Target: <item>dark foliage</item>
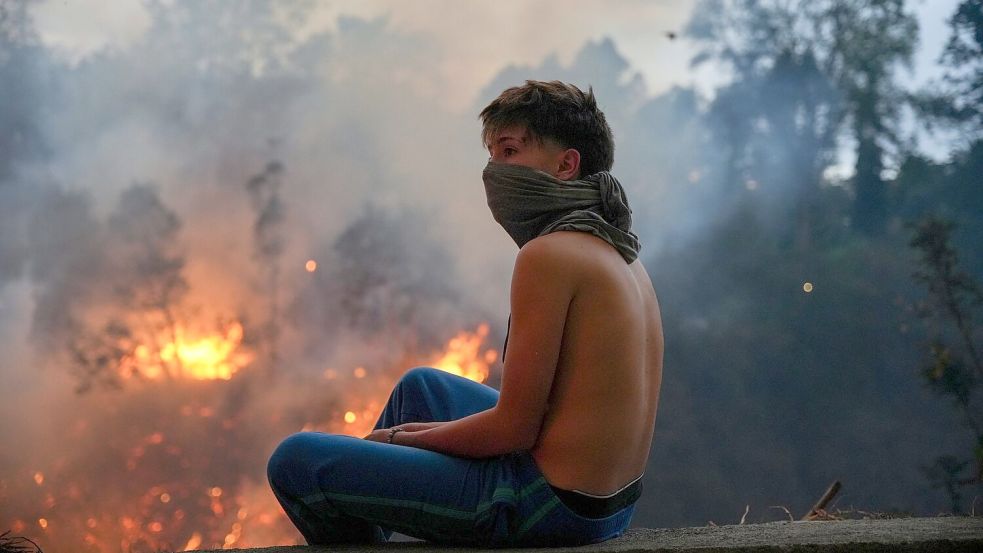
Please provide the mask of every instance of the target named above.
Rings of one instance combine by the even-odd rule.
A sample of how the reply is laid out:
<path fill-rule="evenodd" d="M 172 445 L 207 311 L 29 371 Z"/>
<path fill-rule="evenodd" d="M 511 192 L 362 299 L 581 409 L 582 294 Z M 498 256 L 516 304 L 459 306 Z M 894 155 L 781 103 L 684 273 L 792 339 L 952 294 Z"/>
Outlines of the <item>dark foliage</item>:
<path fill-rule="evenodd" d="M 931 346 L 930 359 L 922 371 L 922 377 L 933 392 L 953 400 L 954 406 L 971 433 L 973 446 L 970 458 L 965 459 L 952 455 L 938 456 L 933 465 L 922 469 L 935 487 L 944 489 L 949 496 L 953 512 L 961 512 L 962 496 L 960 490 L 969 486 L 979 486 L 983 480 L 983 410 L 977 398 L 980 381 L 983 377 L 983 367 L 976 344 L 973 315 L 983 302 L 983 296 L 975 279 L 959 268 L 957 251 L 951 246 L 951 235 L 955 228 L 954 223 L 936 218 L 927 218 L 914 227 L 914 235 L 909 245 L 921 254 L 920 269 L 912 276 L 928 290 L 930 300 L 922 312 L 923 317 L 933 317 L 953 327 L 955 336 L 947 340 L 937 336 Z M 968 476 L 963 473 L 968 466 L 974 467 Z"/>
<path fill-rule="evenodd" d="M 929 126 L 949 124 L 955 124 L 972 140 L 983 138 L 983 0 L 963 0 L 949 20 L 951 34 L 940 60 L 947 69 L 941 82 L 933 83 L 932 87 L 915 95 L 916 102 L 928 119 Z"/>

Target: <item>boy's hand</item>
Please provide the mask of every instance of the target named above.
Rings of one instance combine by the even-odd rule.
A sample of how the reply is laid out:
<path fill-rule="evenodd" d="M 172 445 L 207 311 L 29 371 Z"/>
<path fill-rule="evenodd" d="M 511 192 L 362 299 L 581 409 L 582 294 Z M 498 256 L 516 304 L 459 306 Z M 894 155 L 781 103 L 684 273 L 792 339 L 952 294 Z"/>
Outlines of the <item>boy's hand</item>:
<path fill-rule="evenodd" d="M 427 423 L 407 423 L 397 426 L 404 432 L 415 432 L 430 429 L 444 424 L 444 422 L 431 422 Z M 368 435 L 362 439 L 383 443 L 389 443 L 390 428 L 374 430 Z"/>
<path fill-rule="evenodd" d="M 380 429 L 374 430 L 368 435 L 363 438 L 363 439 L 376 442 L 384 443 L 388 443 L 389 437 L 390 429 L 386 428 L 387 429 Z"/>

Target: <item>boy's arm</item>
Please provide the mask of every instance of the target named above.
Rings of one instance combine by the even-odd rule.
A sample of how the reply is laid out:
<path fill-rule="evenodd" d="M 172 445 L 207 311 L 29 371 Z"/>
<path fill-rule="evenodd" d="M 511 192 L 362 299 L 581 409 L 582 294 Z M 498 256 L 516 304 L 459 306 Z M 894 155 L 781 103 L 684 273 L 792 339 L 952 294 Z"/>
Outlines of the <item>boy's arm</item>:
<path fill-rule="evenodd" d="M 517 256 L 511 287 L 511 328 L 499 399 L 496 407 L 426 430 L 396 433 L 393 443 L 432 450 L 452 455 L 477 458 L 494 456 L 534 447 L 547 408 L 549 396 L 558 359 L 567 312 L 575 292 L 570 253 L 564 250 L 565 242 L 553 240 L 549 235 L 525 244 Z"/>

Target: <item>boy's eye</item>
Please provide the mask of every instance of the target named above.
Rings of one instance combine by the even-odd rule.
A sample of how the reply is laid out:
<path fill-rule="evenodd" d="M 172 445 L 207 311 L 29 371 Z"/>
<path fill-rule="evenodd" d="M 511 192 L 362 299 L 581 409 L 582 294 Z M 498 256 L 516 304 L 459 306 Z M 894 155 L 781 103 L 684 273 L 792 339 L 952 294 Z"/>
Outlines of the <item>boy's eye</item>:
<path fill-rule="evenodd" d="M 505 157 L 508 157 L 516 153 L 516 150 L 511 148 L 506 148 L 503 153 Z"/>

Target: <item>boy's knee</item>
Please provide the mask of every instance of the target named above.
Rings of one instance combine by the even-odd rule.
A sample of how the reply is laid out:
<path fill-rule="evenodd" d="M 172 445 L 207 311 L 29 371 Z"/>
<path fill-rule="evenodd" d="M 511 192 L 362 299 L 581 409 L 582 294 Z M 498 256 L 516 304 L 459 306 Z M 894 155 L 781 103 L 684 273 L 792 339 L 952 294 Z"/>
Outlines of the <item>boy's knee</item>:
<path fill-rule="evenodd" d="M 434 368 L 425 366 L 419 366 L 408 370 L 404 373 L 399 382 L 400 385 L 413 385 L 428 381 L 439 376 L 439 373 L 444 372 Z"/>
<path fill-rule="evenodd" d="M 267 476 L 271 483 L 281 479 L 284 474 L 296 468 L 297 462 L 305 457 L 311 446 L 315 433 L 311 432 L 300 432 L 292 435 L 283 440 L 276 448 L 268 461 L 267 468 Z"/>

